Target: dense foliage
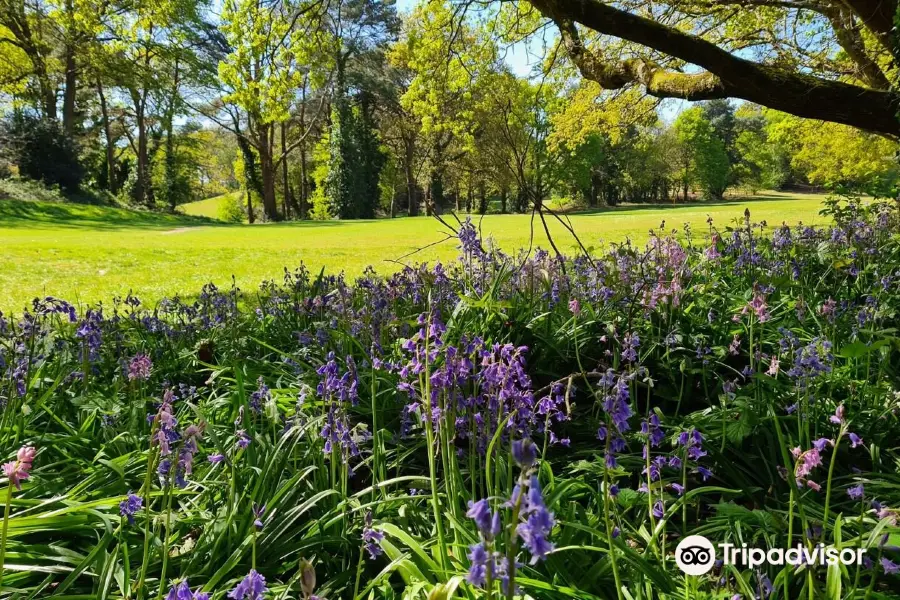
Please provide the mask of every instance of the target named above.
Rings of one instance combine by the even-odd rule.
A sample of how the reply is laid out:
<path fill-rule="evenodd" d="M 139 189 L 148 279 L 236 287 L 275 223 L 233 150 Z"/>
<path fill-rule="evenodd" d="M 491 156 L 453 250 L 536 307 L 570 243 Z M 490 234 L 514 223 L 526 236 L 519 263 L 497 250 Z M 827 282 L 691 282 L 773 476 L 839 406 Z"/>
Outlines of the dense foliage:
<path fill-rule="evenodd" d="M 84 170 L 80 163 L 74 141 L 63 132 L 56 121 L 43 120 L 23 113 L 15 113 L 0 126 L 0 152 L 5 155 L 2 158 L 18 167 L 20 173 L 30 179 L 36 180 L 52 186 L 59 186 L 69 192 L 77 192 L 84 175 Z"/>
<path fill-rule="evenodd" d="M 591 0 L 586 11 L 612 10 L 608 25 L 636 6 L 676 39 L 688 30 L 731 57 L 752 48 L 766 58 L 765 79 L 781 72 L 789 83 L 795 70 L 821 76 L 815 92 L 805 89 L 794 107 L 756 97 L 736 107 L 726 97 L 747 98 L 733 76 L 728 90 L 707 89 L 689 111 L 659 101 L 680 89 L 692 97 L 693 82 L 722 83 L 708 72 L 682 73 L 684 62 L 668 48 L 651 51 L 630 38 L 633 26 L 614 37 L 566 13 L 565 3 L 422 0 L 397 7 L 393 0 L 162 0 L 151 2 L 68 0 L 8 0 L 0 10 L 0 114 L 29 113 L 40 124 L 25 131 L 55 152 L 38 155 L 0 151 L 0 177 L 15 175 L 73 186 L 63 175 L 142 207 L 175 210 L 178 205 L 235 191 L 243 191 L 245 220 L 360 218 L 449 211 L 526 213 L 547 201 L 596 207 L 624 202 L 677 202 L 797 184 L 895 197 L 899 173 L 896 137 L 888 138 L 896 124 L 873 123 L 868 133 L 844 124 L 796 117 L 828 106 L 839 122 L 871 119 L 898 74 L 880 42 L 871 37 L 870 15 L 859 16 L 852 2 L 682 1 L 656 9 L 653 2 L 616 8 Z M 608 66 L 613 80 L 590 70 L 572 49 L 577 33 L 592 64 Z M 842 102 L 823 97 L 839 83 L 859 93 Z M 795 98 L 798 90 L 786 84 L 769 86 Z M 232 203 L 224 209 L 232 221 L 239 207 Z"/>
<path fill-rule="evenodd" d="M 371 271 L 356 281 L 300 268 L 250 294 L 207 286 L 194 298 L 175 297 L 148 307 L 132 296 L 80 311 L 58 298 L 38 299 L 20 315 L 0 319 L 0 442 L 4 455 L 6 513 L 0 555 L 0 596 L 79 598 L 354 598 L 532 597 L 537 598 L 889 598 L 898 588 L 897 436 L 900 432 L 900 341 L 897 336 L 900 241 L 896 205 L 833 202 L 826 227 L 756 224 L 747 216 L 724 228 L 710 221 L 708 235 L 660 226 L 645 248 L 626 243 L 591 257 L 560 258 L 543 252 L 508 256 L 492 249 L 467 221 L 458 229 L 460 260 L 452 265 L 417 265 L 385 278 Z M 720 566 L 704 577 L 684 577 L 674 565 L 673 548 L 686 533 L 768 549 L 797 545 L 867 549 L 867 563 L 857 568 Z"/>

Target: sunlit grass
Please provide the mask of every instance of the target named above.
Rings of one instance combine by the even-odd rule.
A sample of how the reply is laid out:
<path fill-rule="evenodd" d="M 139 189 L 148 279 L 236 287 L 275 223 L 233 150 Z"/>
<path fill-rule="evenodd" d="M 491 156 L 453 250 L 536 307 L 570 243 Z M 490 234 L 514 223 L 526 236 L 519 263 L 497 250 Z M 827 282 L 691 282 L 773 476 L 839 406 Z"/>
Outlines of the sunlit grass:
<path fill-rule="evenodd" d="M 435 219 L 425 218 L 346 222 L 312 222 L 256 225 L 222 224 L 182 215 L 164 215 L 92 206 L 52 203 L 0 201 L 0 305 L 5 311 L 18 310 L 35 296 L 53 295 L 80 302 L 107 300 L 132 291 L 147 302 L 173 294 L 192 295 L 207 281 L 229 286 L 233 274 L 240 288 L 251 289 L 264 279 L 280 278 L 285 266 L 292 269 L 302 262 L 311 268 L 360 274 L 369 264 L 384 272 L 399 269 L 401 262 L 451 260 L 456 254 L 456 244 L 451 239 L 394 263 L 415 250 L 446 238 L 445 230 Z M 688 221 L 696 232 L 704 233 L 709 215 L 722 228 L 750 208 L 754 220 L 766 220 L 771 224 L 822 221 L 818 214 L 824 196 L 768 193 L 751 200 L 672 206 L 630 206 L 568 216 L 585 245 L 591 248 L 629 238 L 641 241 L 665 219 L 667 228 L 679 228 Z M 510 252 L 529 245 L 531 226 L 529 215 L 489 215 L 480 222 L 483 235 Z M 558 222 L 549 222 L 551 232 L 561 251 L 573 251 L 577 244 Z M 534 221 L 534 246 L 549 247 L 541 224 Z"/>
<path fill-rule="evenodd" d="M 234 195 L 235 193 L 229 193 L 181 205 L 178 210 L 182 213 L 187 215 L 205 217 L 215 219 L 219 219 L 219 208 L 222 201 Z M 235 192 L 238 194 L 241 192 Z"/>

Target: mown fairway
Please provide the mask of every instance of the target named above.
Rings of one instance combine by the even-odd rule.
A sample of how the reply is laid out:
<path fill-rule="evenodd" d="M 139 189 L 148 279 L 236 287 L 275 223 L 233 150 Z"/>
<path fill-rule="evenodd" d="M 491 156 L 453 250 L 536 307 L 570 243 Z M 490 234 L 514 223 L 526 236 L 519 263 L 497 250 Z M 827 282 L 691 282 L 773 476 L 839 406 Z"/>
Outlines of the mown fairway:
<path fill-rule="evenodd" d="M 0 309 L 18 311 L 35 296 L 52 295 L 83 303 L 104 300 L 132 291 L 144 300 L 156 300 L 167 295 L 191 296 L 207 281 L 229 286 L 233 274 L 239 286 L 250 291 L 263 279 L 280 278 L 284 267 L 294 268 L 302 262 L 314 270 L 344 271 L 354 276 L 370 265 L 383 272 L 399 269 L 397 259 L 446 237 L 438 221 L 428 218 L 349 222 L 312 222 L 260 225 L 228 225 L 182 216 L 167 216 L 82 205 L 0 201 Z M 670 207 L 634 206 L 574 215 L 569 218 L 587 247 L 628 239 L 642 240 L 665 219 L 668 229 L 689 222 L 698 234 L 705 232 L 708 215 L 721 229 L 750 208 L 754 220 L 764 220 L 771 224 L 822 221 L 818 214 L 824 196 L 768 193 L 749 200 Z M 491 237 L 506 251 L 529 246 L 530 217 L 521 215 L 494 215 L 485 217 L 480 225 L 485 238 Z M 407 258 L 404 262 L 447 260 L 456 255 L 456 241 L 446 241 Z M 549 223 L 556 242 L 562 251 L 571 251 L 576 243 L 558 223 Z M 548 247 L 541 225 L 535 221 L 535 246 Z"/>

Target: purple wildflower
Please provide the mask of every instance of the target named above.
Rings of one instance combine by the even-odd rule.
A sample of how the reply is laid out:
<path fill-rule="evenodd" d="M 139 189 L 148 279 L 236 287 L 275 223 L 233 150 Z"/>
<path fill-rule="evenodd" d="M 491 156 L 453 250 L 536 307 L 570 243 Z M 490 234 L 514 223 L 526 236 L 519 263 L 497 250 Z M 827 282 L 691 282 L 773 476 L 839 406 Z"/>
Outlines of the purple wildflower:
<path fill-rule="evenodd" d="M 210 595 L 201 591 L 191 592 L 188 581 L 184 580 L 172 586 L 167 595 L 165 600 L 209 600 Z"/>
<path fill-rule="evenodd" d="M 525 518 L 525 522 L 518 525 L 516 530 L 524 545 L 532 555 L 530 563 L 533 565 L 542 560 L 553 550 L 554 544 L 547 540 L 555 523 L 553 514 L 549 511 L 544 503 L 539 482 L 536 476 L 532 476 L 528 488 L 523 504 L 521 514 Z"/>
<path fill-rule="evenodd" d="M 522 469 L 527 469 L 533 466 L 536 460 L 537 452 L 535 444 L 528 438 L 521 440 L 515 440 L 512 445 L 512 454 L 515 461 Z"/>
<path fill-rule="evenodd" d="M 254 525 L 257 530 L 263 529 L 264 525 L 262 519 L 266 510 L 266 506 L 254 503 L 252 507 L 252 511 L 254 519 Z"/>
<path fill-rule="evenodd" d="M 263 595 L 268 589 L 266 586 L 265 578 L 254 569 L 250 569 L 252 570 L 239 582 L 237 586 L 228 593 L 227 597 L 233 600 L 263 600 Z"/>
<path fill-rule="evenodd" d="M 134 524 L 134 516 L 142 507 L 143 499 L 139 496 L 132 493 L 129 493 L 126 499 L 119 504 L 120 514 L 128 519 L 129 524 Z"/>
<path fill-rule="evenodd" d="M 379 544 L 384 539 L 384 533 L 373 528 L 373 516 L 371 511 L 367 511 L 365 518 L 365 523 L 362 534 L 362 538 L 365 548 L 369 555 L 370 559 L 374 560 L 380 556 L 383 552 Z"/>
<path fill-rule="evenodd" d="M 137 354 L 130 361 L 128 368 L 127 378 L 131 381 L 147 381 L 150 377 L 152 367 L 152 363 L 149 357 L 144 354 Z"/>

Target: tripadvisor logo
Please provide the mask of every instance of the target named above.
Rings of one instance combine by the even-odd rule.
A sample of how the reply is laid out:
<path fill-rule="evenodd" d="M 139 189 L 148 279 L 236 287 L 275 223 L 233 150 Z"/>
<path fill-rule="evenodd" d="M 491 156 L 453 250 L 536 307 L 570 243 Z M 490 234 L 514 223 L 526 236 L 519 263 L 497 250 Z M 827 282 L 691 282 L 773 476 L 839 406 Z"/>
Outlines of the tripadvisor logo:
<path fill-rule="evenodd" d="M 780 566 L 787 564 L 792 566 L 807 565 L 857 565 L 862 564 L 863 558 L 867 550 L 863 548 L 849 548 L 839 549 L 821 544 L 808 548 L 800 544 L 796 547 L 787 549 L 775 548 L 767 550 L 760 548 L 751 548 L 744 544 L 740 546 L 729 543 L 721 543 L 717 545 L 721 552 L 722 562 L 726 565 L 741 564 L 751 568 L 766 564 Z M 675 550 L 675 561 L 681 571 L 689 575 L 702 575 L 708 573 L 715 564 L 717 556 L 716 549 L 708 539 L 702 536 L 693 535 L 682 539 Z"/>

